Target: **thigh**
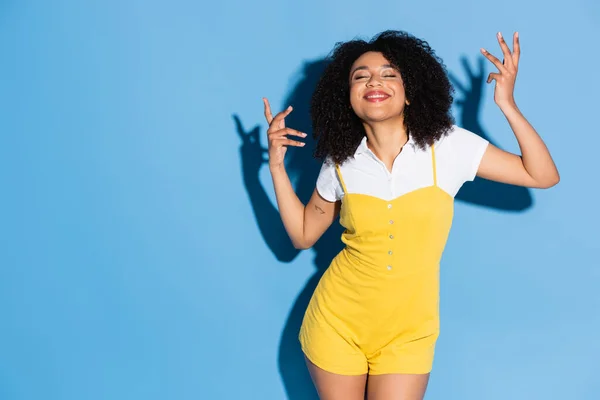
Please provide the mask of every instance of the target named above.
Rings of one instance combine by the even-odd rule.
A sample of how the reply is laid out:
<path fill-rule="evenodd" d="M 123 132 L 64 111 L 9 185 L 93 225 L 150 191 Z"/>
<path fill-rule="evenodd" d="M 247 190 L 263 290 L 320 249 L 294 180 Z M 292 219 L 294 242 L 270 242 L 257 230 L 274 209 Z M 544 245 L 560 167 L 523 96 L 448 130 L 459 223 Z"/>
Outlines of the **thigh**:
<path fill-rule="evenodd" d="M 429 373 L 425 374 L 394 374 L 372 375 L 368 376 L 367 396 L 367 400 L 423 400 L 429 379 Z"/>
<path fill-rule="evenodd" d="M 319 395 L 320 400 L 364 400 L 367 375 L 341 375 L 326 371 L 318 367 L 309 360 L 305 358 L 312 379 Z"/>

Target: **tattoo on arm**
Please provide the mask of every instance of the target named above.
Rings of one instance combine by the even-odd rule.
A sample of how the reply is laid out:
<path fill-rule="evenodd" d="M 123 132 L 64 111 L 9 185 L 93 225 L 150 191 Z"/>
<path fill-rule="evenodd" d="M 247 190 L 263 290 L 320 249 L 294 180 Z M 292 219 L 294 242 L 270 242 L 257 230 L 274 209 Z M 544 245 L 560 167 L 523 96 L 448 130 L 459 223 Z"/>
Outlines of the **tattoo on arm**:
<path fill-rule="evenodd" d="M 321 214 L 325 214 L 325 211 L 321 208 L 319 206 L 315 205 L 315 209 Z"/>

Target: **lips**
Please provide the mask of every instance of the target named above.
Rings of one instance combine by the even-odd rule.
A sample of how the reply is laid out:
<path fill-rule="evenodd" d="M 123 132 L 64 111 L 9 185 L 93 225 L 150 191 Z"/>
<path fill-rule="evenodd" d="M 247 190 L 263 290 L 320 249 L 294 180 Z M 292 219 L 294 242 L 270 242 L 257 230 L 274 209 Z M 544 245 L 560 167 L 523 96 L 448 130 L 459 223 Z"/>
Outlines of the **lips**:
<path fill-rule="evenodd" d="M 382 91 L 369 91 L 364 95 L 364 99 L 370 102 L 381 102 L 386 100 L 391 97 L 391 96 L 386 93 Z"/>

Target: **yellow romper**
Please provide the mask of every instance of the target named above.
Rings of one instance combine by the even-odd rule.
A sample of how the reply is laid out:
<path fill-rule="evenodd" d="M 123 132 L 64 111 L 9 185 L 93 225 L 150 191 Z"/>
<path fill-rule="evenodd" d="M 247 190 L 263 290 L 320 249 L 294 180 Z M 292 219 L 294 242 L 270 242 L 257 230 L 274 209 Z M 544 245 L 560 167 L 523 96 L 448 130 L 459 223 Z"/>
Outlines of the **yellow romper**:
<path fill-rule="evenodd" d="M 346 375 L 405 373 L 427 373 L 431 371 L 435 345 L 439 332 L 439 264 L 452 223 L 453 213 L 453 197 L 437 186 L 435 153 L 432 145 L 433 185 L 415 190 L 389 201 L 369 195 L 348 192 L 338 165 L 336 170 L 344 192 L 340 214 L 340 223 L 346 229 L 341 238 L 346 246 L 333 260 L 321 279 L 311 299 L 305 314 L 299 336 L 303 352 L 310 361 L 326 371 Z"/>

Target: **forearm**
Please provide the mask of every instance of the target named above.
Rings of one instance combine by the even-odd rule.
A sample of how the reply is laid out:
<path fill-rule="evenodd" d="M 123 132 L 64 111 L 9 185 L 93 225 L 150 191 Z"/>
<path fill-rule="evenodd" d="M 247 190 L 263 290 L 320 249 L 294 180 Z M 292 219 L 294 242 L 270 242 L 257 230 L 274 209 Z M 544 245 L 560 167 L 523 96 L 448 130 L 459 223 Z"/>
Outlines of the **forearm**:
<path fill-rule="evenodd" d="M 500 107 L 517 139 L 520 148 L 523 165 L 528 174 L 542 187 L 549 187 L 555 185 L 559 180 L 559 174 L 548 149 L 544 142 L 534 128 L 523 115 L 515 103 L 500 106 Z"/>
<path fill-rule="evenodd" d="M 298 249 L 306 248 L 304 241 L 304 222 L 305 206 L 300 200 L 296 194 L 292 186 L 288 175 L 283 165 L 278 167 L 270 167 L 275 193 L 280 215 L 286 231 L 294 246 Z"/>

